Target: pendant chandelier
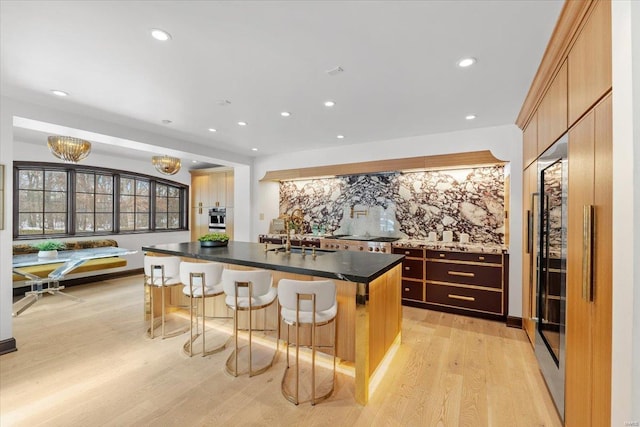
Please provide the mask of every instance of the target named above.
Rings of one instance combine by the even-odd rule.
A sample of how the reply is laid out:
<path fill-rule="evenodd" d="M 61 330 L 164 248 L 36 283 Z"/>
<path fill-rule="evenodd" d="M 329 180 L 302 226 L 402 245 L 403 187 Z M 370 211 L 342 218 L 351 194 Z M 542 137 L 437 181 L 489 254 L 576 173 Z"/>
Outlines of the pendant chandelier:
<path fill-rule="evenodd" d="M 158 172 L 167 175 L 174 175 L 180 170 L 181 166 L 181 159 L 165 155 L 163 156 L 152 156 L 152 163 Z"/>
<path fill-rule="evenodd" d="M 91 143 L 81 139 L 65 136 L 49 136 L 47 145 L 52 154 L 66 163 L 76 163 L 86 158 L 91 153 Z"/>

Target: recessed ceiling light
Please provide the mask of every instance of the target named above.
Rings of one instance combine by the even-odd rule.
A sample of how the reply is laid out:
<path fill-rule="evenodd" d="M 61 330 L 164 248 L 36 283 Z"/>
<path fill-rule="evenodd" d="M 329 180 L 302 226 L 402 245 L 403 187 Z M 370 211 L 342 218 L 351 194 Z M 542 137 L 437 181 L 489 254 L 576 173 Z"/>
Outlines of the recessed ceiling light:
<path fill-rule="evenodd" d="M 68 93 L 60 90 L 51 90 L 52 93 L 57 96 L 64 97 L 68 96 Z"/>
<path fill-rule="evenodd" d="M 281 116 L 286 117 L 290 117 L 291 115 L 291 113 L 289 112 L 284 111 L 280 113 Z"/>
<path fill-rule="evenodd" d="M 239 121 L 236 123 L 240 126 L 246 126 L 247 124 L 248 123 L 243 121 Z"/>
<path fill-rule="evenodd" d="M 258 148 L 257 148 L 253 147 L 255 148 L 250 149 L 255 152 L 256 151 L 258 151 Z"/>
<path fill-rule="evenodd" d="M 160 121 L 164 124 L 171 124 L 172 122 L 173 121 L 166 119 L 164 119 Z"/>
<path fill-rule="evenodd" d="M 209 128 L 208 131 L 211 132 L 217 132 L 217 129 L 213 128 Z"/>
<path fill-rule="evenodd" d="M 465 68 L 470 66 L 476 63 L 478 61 L 474 58 L 470 57 L 471 58 L 464 58 L 458 61 L 457 65 L 462 68 Z"/>
<path fill-rule="evenodd" d="M 197 163 L 197 161 L 196 160 L 192 160 L 192 163 Z"/>
<path fill-rule="evenodd" d="M 464 119 L 469 120 L 474 120 L 476 117 L 476 115 L 471 114 L 464 117 L 466 118 Z"/>
<path fill-rule="evenodd" d="M 327 107 L 331 107 L 335 106 L 335 102 L 330 100 L 329 101 L 325 101 L 324 104 Z"/>
<path fill-rule="evenodd" d="M 171 39 L 171 35 L 167 32 L 163 30 L 159 29 L 151 29 L 151 34 L 154 39 L 161 41 L 167 41 Z"/>
<path fill-rule="evenodd" d="M 344 135 L 337 135 L 336 138 L 339 139 L 343 139 L 345 138 Z"/>

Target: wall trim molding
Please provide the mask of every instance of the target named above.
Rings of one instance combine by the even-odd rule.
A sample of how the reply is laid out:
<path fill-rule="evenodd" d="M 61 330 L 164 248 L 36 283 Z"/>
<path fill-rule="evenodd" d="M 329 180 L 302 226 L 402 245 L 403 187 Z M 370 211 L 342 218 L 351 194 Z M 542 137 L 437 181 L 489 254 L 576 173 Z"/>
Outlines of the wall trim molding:
<path fill-rule="evenodd" d="M 579 31 L 586 21 L 586 19 L 598 0 L 587 0 L 585 1 L 566 1 L 557 22 L 537 71 L 515 123 L 520 129 L 524 129 L 537 109 L 546 92 L 553 81 L 553 77 L 557 74 L 575 41 Z"/>
<path fill-rule="evenodd" d="M 523 325 L 521 317 L 509 316 L 507 316 L 506 321 L 506 325 L 509 327 L 515 328 L 522 329 L 522 325 Z"/>
<path fill-rule="evenodd" d="M 490 150 L 460 153 L 384 160 L 342 164 L 272 171 L 267 171 L 261 181 L 279 181 L 339 176 L 344 175 L 357 175 L 373 173 L 404 171 L 419 171 L 439 169 L 449 169 L 473 167 L 502 164 L 503 166 L 506 162 L 495 157 Z"/>
<path fill-rule="evenodd" d="M 2 355 L 13 352 L 17 351 L 16 341 L 13 337 L 8 339 L 2 340 L 0 342 L 0 355 Z"/>

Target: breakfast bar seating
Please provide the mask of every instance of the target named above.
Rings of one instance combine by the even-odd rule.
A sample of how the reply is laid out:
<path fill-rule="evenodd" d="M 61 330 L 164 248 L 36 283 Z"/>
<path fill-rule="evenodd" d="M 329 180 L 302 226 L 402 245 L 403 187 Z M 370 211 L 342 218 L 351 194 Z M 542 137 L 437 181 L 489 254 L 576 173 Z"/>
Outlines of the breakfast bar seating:
<path fill-rule="evenodd" d="M 252 312 L 259 310 L 265 310 L 262 331 L 267 332 L 266 309 L 277 302 L 277 290 L 272 286 L 273 282 L 271 272 L 264 270 L 241 271 L 225 269 L 222 273 L 221 281 L 226 298 L 227 307 L 234 312 L 234 349 L 227 360 L 226 365 L 227 372 L 236 377 L 242 372 L 239 366 L 239 360 L 245 357 L 247 358 L 248 373 L 250 377 L 261 374 L 271 367 L 278 351 L 279 329 L 276 338 L 276 349 L 272 356 L 257 348 L 254 352 L 252 338 L 254 329 Z M 248 313 L 247 325 L 248 335 L 248 344 L 242 347 L 238 345 L 240 328 L 238 314 L 241 310 Z M 256 359 L 257 367 L 253 364 Z M 272 352 L 268 349 L 267 353 Z"/>
<path fill-rule="evenodd" d="M 181 261 L 180 266 L 180 280 L 184 285 L 183 294 L 189 298 L 190 335 L 183 347 L 184 352 L 193 357 L 193 345 L 199 337 L 202 345 L 201 356 L 205 356 L 216 353 L 225 349 L 229 338 L 227 334 L 219 333 L 214 329 L 210 335 L 214 342 L 211 349 L 207 349 L 206 344 L 208 332 L 206 328 L 206 299 L 224 296 L 224 291 L 220 280 L 224 266 L 220 263 L 208 262 L 191 262 Z M 198 316 L 200 306 L 202 307 L 201 314 L 201 332 Z M 194 301 L 195 303 L 196 331 L 194 335 Z M 219 318 L 229 318 L 226 316 L 215 316 Z"/>
<path fill-rule="evenodd" d="M 236 274 L 258 270 L 268 270 L 276 284 L 282 279 L 313 281 L 330 280 L 335 283 L 337 301 L 335 355 L 342 371 L 353 377 L 356 402 L 365 405 L 386 371 L 388 363 L 394 355 L 401 343 L 402 312 L 401 305 L 401 272 L 404 255 L 341 251 L 298 251 L 277 245 L 230 241 L 228 245 L 217 247 L 201 247 L 200 242 L 188 242 L 143 246 L 142 250 L 149 254 L 154 253 L 198 260 L 219 262 L 225 264 L 223 279 L 227 305 L 234 301 L 235 281 L 240 283 L 238 296 L 246 296 L 244 307 L 248 307 L 250 300 L 252 308 L 268 304 L 265 299 L 248 299 L 249 278 L 224 279 Z M 244 364 L 244 360 L 236 362 L 236 356 L 249 355 L 245 348 L 233 353 L 227 361 L 227 370 L 232 374 Z M 261 342 L 252 336 L 252 346 L 262 344 L 277 352 L 278 344 L 269 339 Z M 261 325 L 265 329 L 278 329 L 281 322 L 274 316 Z M 268 362 L 250 369 L 254 374 L 267 369 L 274 356 Z M 329 336 L 327 327 L 319 332 L 320 339 L 324 341 Z M 277 293 L 274 288 L 272 292 L 275 303 Z M 255 330 L 252 321 L 251 334 Z M 236 318 L 240 313 L 234 311 Z"/>
<path fill-rule="evenodd" d="M 176 256 L 153 256 L 145 255 L 144 260 L 144 281 L 145 285 L 149 290 L 149 302 L 151 309 L 148 332 L 149 338 L 155 338 L 156 318 L 154 314 L 154 300 L 155 288 L 161 292 L 161 336 L 163 339 L 173 337 L 186 332 L 186 327 L 178 328 L 170 332 L 166 332 L 166 319 L 167 315 L 166 292 L 167 288 L 181 285 L 180 278 L 180 258 Z"/>
<path fill-rule="evenodd" d="M 329 397 L 333 392 L 335 384 L 336 362 L 336 320 L 338 303 L 336 296 L 336 286 L 334 282 L 329 280 L 317 281 L 306 281 L 286 279 L 281 279 L 278 284 L 278 296 L 281 307 L 281 313 L 282 321 L 287 325 L 286 342 L 286 368 L 282 380 L 282 393 L 288 400 L 297 405 L 300 401 L 300 348 L 306 340 L 302 339 L 300 332 L 301 326 L 310 329 L 310 339 L 307 338 L 311 352 L 311 392 L 310 400 L 312 405 Z M 328 389 L 318 395 L 316 389 L 316 352 L 319 348 L 323 349 L 330 348 L 333 356 L 333 367 Z M 328 344 L 323 344 L 317 333 L 317 329 L 324 326 L 332 327 L 332 333 Z M 291 391 L 292 374 L 290 368 L 289 350 L 290 346 L 295 346 L 295 376 L 294 391 Z M 295 327 L 295 342 L 290 339 L 290 326 Z"/>

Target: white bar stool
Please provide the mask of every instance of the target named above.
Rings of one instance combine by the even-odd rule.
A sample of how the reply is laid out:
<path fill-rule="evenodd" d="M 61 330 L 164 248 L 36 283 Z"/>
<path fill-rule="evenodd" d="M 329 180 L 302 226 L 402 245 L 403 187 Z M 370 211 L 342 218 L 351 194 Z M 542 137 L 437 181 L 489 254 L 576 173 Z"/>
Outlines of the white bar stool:
<path fill-rule="evenodd" d="M 262 360 L 263 365 L 254 369 L 253 358 L 265 359 L 258 351 L 254 358 L 252 347 L 252 333 L 255 329 L 252 324 L 252 312 L 261 309 L 265 309 L 264 324 L 263 331 L 268 331 L 266 323 L 266 308 L 277 302 L 277 289 L 272 286 L 272 277 L 271 272 L 264 270 L 255 270 L 245 271 L 224 269 L 221 280 L 226 297 L 225 301 L 228 308 L 232 309 L 234 313 L 234 350 L 227 360 L 226 365 L 227 372 L 234 376 L 238 376 L 238 361 L 241 351 L 244 358 L 246 346 L 238 348 L 238 311 L 248 311 L 248 372 L 250 377 L 263 373 L 272 365 L 277 353 L 279 333 L 276 342 L 276 351 L 266 362 Z"/>
<path fill-rule="evenodd" d="M 290 401 L 297 405 L 299 404 L 300 364 L 299 350 L 302 345 L 300 341 L 300 326 L 309 327 L 311 336 L 311 404 L 315 405 L 317 401 L 328 398 L 333 392 L 335 384 L 336 360 L 335 353 L 337 304 L 335 283 L 331 280 L 317 281 L 303 281 L 287 279 L 281 279 L 278 284 L 278 297 L 281 308 L 281 316 L 287 327 L 287 366 L 284 373 L 281 386 L 283 395 Z M 333 358 L 333 369 L 330 389 L 316 398 L 316 348 L 332 348 Z M 290 380 L 289 347 L 292 345 L 289 332 L 290 326 L 295 326 L 296 339 L 295 344 L 296 350 L 295 393 L 291 393 L 289 384 Z M 333 323 L 332 345 L 319 345 L 316 328 Z"/>
<path fill-rule="evenodd" d="M 144 285 L 149 287 L 150 315 L 150 325 L 148 333 L 151 338 L 154 338 L 155 325 L 154 306 L 154 291 L 153 287 L 160 288 L 162 297 L 161 306 L 161 336 L 163 339 L 175 336 L 186 332 L 186 327 L 169 333 L 165 333 L 166 312 L 165 301 L 165 289 L 172 286 L 182 285 L 179 275 L 180 263 L 180 258 L 176 256 L 154 256 L 144 255 Z"/>
<path fill-rule="evenodd" d="M 224 350 L 230 337 L 226 333 L 222 339 L 222 343 L 215 344 L 213 349 L 206 350 L 206 326 L 205 321 L 206 311 L 205 302 L 206 298 L 211 298 L 223 295 L 224 291 L 220 281 L 223 269 L 223 264 L 212 262 L 186 262 L 184 261 L 180 263 L 180 280 L 184 285 L 183 294 L 190 299 L 189 309 L 190 315 L 190 337 L 183 347 L 184 352 L 190 356 L 193 356 L 193 344 L 201 335 L 202 339 L 202 356 L 213 354 L 218 352 Z M 198 300 L 202 300 L 202 332 L 199 331 L 198 314 Z M 195 299 L 196 305 L 196 334 L 194 337 L 193 318 L 193 304 Z M 215 317 L 230 319 L 229 315 L 222 317 Z M 221 335 L 217 334 L 216 338 Z"/>

